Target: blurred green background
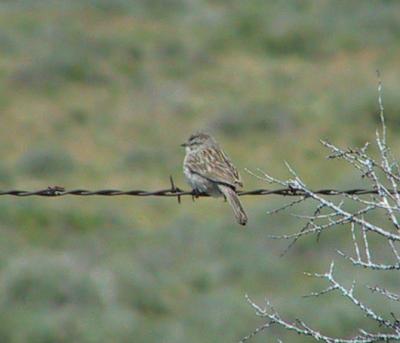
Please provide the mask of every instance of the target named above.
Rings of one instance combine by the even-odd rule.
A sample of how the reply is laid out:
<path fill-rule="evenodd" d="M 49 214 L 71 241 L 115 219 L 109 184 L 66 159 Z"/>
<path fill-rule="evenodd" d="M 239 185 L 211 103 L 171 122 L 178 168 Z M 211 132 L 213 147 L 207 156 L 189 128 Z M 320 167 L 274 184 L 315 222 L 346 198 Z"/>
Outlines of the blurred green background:
<path fill-rule="evenodd" d="M 54 185 L 76 188 L 158 189 L 168 187 L 168 175 L 173 175 L 179 187 L 186 188 L 181 169 L 184 153 L 179 146 L 193 130 L 206 129 L 214 134 L 240 170 L 246 189 L 269 187 L 243 170 L 260 168 L 282 178 L 288 176 L 283 162 L 287 160 L 312 187 L 350 187 L 361 184 L 356 173 L 343 163 L 328 161 L 318 139 L 324 138 L 343 146 L 356 146 L 374 140 L 378 119 L 376 68 L 380 68 L 384 84 L 384 102 L 391 144 L 395 152 L 399 146 L 400 110 L 400 5 L 398 1 L 133 0 L 0 0 L 0 189 L 36 189 Z M 266 295 L 289 320 L 298 315 L 327 334 L 346 336 L 357 333 L 358 324 L 372 325 L 335 293 L 317 300 L 300 298 L 305 294 L 322 289 L 325 283 L 304 277 L 303 271 L 323 272 L 328 268 L 337 248 L 351 250 L 347 231 L 325 234 L 318 245 L 313 237 L 301 240 L 285 257 L 278 257 L 289 242 L 268 240 L 268 234 L 294 232 L 304 224 L 287 213 L 267 217 L 266 212 L 287 200 L 274 197 L 242 197 L 250 218 L 245 230 L 235 224 L 229 206 L 220 199 L 184 200 L 179 206 L 175 199 L 122 197 L 65 197 L 57 199 L 0 197 L 0 342 L 20 343 L 85 342 L 235 342 L 262 323 L 243 299 L 246 293 L 261 303 Z M 398 279 L 387 273 L 368 274 L 337 264 L 345 285 L 356 276 L 367 283 L 398 287 Z M 274 329 L 255 337 L 254 342 L 274 341 L 275 336 L 286 342 L 309 342 L 305 339 Z M 379 296 L 369 297 L 373 305 L 388 309 Z M 311 213 L 312 204 L 299 208 L 296 213 Z"/>

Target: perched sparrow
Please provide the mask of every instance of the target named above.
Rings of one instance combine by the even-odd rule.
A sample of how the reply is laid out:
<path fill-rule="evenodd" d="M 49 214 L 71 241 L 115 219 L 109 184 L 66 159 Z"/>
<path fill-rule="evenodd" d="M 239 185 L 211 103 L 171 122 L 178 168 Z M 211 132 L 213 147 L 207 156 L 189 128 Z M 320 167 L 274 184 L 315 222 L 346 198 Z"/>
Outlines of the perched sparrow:
<path fill-rule="evenodd" d="M 246 225 L 248 219 L 236 193 L 237 187 L 242 187 L 240 176 L 237 170 L 219 146 L 213 137 L 205 133 L 197 133 L 190 136 L 187 142 L 181 145 L 186 148 L 186 153 L 183 164 L 183 171 L 188 182 L 195 191 L 201 193 L 206 193 L 213 196 L 224 196 L 232 208 L 237 222 L 242 225 Z"/>

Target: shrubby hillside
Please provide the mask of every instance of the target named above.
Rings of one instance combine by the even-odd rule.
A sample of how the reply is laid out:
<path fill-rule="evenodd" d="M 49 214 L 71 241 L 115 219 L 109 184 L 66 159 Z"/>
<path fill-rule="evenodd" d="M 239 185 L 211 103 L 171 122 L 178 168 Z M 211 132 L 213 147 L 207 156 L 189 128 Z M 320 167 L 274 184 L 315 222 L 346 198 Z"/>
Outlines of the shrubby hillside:
<path fill-rule="evenodd" d="M 181 169 L 184 152 L 179 146 L 194 130 L 205 129 L 214 134 L 240 170 L 246 188 L 268 187 L 243 170 L 260 168 L 278 176 L 286 175 L 284 161 L 289 161 L 312 187 L 351 187 L 360 185 L 353 171 L 344 164 L 327 161 L 320 137 L 344 146 L 358 146 L 373 138 L 379 122 L 375 70 L 379 67 L 384 84 L 384 102 L 390 141 L 395 153 L 399 147 L 400 107 L 400 4 L 396 1 L 346 1 L 104 0 L 0 1 L 0 158 L 0 189 L 36 189 L 54 185 L 76 188 L 158 189 L 168 187 L 170 174 L 181 188 L 186 188 Z M 349 233 L 323 235 L 318 245 L 311 239 L 301 240 L 285 257 L 279 257 L 287 244 L 268 239 L 269 234 L 298 229 L 302 223 L 285 213 L 271 217 L 265 213 L 286 200 L 276 197 L 243 197 L 250 220 L 245 230 L 235 224 L 227 204 L 220 199 L 184 200 L 179 206 L 175 199 L 122 197 L 0 198 L 0 342 L 61 342 L 235 342 L 259 324 L 244 299 L 245 292 L 260 300 L 266 295 L 290 315 L 300 306 L 309 310 L 304 315 L 330 334 L 353 334 L 354 314 L 344 301 L 333 297 L 319 300 L 321 310 L 329 305 L 333 314 L 328 320 L 300 297 L 318 284 L 303 275 L 303 271 L 325 271 L 336 249 L 346 244 Z M 274 331 L 285 341 L 303 342 L 302 338 Z M 253 342 L 265 342 L 269 336 L 258 335 Z"/>

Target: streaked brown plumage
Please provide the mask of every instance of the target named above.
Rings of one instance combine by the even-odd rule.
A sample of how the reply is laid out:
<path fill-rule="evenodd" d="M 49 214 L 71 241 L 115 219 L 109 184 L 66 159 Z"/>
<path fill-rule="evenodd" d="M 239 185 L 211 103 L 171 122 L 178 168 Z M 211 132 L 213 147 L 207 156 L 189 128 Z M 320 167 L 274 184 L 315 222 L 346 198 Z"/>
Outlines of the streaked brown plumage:
<path fill-rule="evenodd" d="M 234 212 L 237 222 L 242 225 L 247 224 L 247 216 L 242 206 L 236 193 L 237 188 L 242 186 L 242 184 L 239 173 L 227 156 L 221 149 L 213 137 L 206 133 L 197 133 L 190 136 L 187 142 L 181 145 L 186 148 L 186 154 L 183 165 L 184 173 L 188 182 L 194 190 L 216 196 L 225 196 L 227 200 Z"/>

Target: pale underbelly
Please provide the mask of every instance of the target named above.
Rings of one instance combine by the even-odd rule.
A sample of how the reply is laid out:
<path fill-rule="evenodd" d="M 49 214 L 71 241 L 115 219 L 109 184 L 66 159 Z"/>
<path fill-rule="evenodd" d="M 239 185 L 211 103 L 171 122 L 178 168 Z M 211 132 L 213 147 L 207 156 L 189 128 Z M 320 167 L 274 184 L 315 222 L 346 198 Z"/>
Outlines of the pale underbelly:
<path fill-rule="evenodd" d="M 200 175 L 194 174 L 187 170 L 184 170 L 184 172 L 186 179 L 188 183 L 192 188 L 198 192 L 202 193 L 206 193 L 212 196 L 219 197 L 217 196 L 222 196 L 222 194 L 218 188 L 217 184 L 214 182 L 208 180 Z"/>

